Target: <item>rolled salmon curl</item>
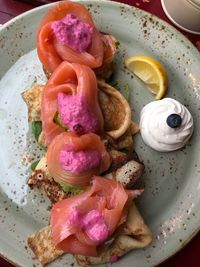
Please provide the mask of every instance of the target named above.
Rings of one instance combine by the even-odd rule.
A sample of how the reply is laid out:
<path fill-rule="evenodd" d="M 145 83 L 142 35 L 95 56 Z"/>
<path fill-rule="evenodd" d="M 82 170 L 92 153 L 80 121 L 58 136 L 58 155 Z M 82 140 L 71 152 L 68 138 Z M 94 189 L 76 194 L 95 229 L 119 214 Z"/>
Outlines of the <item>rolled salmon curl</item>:
<path fill-rule="evenodd" d="M 80 135 L 91 132 L 102 134 L 104 125 L 103 116 L 98 101 L 98 93 L 96 77 L 93 71 L 87 66 L 74 63 L 62 62 L 58 68 L 55 71 L 45 86 L 42 97 L 41 110 L 42 127 L 44 132 L 46 145 L 48 146 L 54 138 L 54 137 L 63 132 L 67 129 Z M 62 123 L 58 124 L 55 118 L 56 114 L 59 117 Z"/>
<path fill-rule="evenodd" d="M 53 241 L 56 247 L 68 253 L 89 256 L 98 256 L 98 246 L 102 244 L 111 237 L 113 233 L 122 222 L 121 218 L 124 217 L 124 212 L 127 207 L 131 195 L 133 195 L 130 190 L 125 190 L 122 185 L 115 181 L 98 176 L 93 177 L 91 186 L 85 192 L 73 197 L 57 202 L 53 207 L 51 211 L 51 216 L 50 225 L 51 225 Z"/>
<path fill-rule="evenodd" d="M 50 174 L 56 182 L 61 183 L 65 183 L 79 188 L 83 188 L 89 185 L 91 177 L 94 175 L 98 175 L 108 169 L 110 165 L 110 157 L 103 144 L 99 136 L 92 133 L 79 136 L 75 134 L 69 132 L 67 133 L 65 132 L 55 137 L 49 146 L 47 152 L 47 167 Z"/>
<path fill-rule="evenodd" d="M 46 15 L 43 18 L 39 26 L 37 33 L 37 50 L 39 58 L 45 70 L 45 72 L 51 74 L 59 65 L 63 61 L 73 62 L 86 65 L 92 68 L 97 68 L 101 66 L 103 62 L 105 45 L 100 33 L 97 30 L 90 14 L 86 8 L 82 4 L 69 1 L 61 1 L 50 9 Z M 79 45 L 76 48 L 75 44 Z M 72 23 L 74 20 L 74 26 Z M 78 27 L 81 25 L 82 28 Z"/>

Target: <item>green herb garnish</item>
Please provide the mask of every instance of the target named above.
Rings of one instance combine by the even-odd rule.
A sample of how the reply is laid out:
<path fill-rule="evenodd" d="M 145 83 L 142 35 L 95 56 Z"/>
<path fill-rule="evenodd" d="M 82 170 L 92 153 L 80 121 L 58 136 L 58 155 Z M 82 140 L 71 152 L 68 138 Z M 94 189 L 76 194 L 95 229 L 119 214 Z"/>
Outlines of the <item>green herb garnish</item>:
<path fill-rule="evenodd" d="M 116 47 L 117 49 L 120 45 L 120 43 L 117 39 L 115 42 Z"/>
<path fill-rule="evenodd" d="M 38 139 L 42 131 L 42 122 L 40 121 L 33 121 L 31 124 L 31 126 L 32 132 L 36 140 L 38 141 Z"/>
<path fill-rule="evenodd" d="M 40 160 L 37 160 L 33 162 L 30 167 L 33 172 L 36 168 Z"/>
<path fill-rule="evenodd" d="M 115 87 L 115 89 L 120 90 L 119 83 L 116 79 L 116 81 L 112 80 L 112 81 L 108 83 L 113 87 Z"/>

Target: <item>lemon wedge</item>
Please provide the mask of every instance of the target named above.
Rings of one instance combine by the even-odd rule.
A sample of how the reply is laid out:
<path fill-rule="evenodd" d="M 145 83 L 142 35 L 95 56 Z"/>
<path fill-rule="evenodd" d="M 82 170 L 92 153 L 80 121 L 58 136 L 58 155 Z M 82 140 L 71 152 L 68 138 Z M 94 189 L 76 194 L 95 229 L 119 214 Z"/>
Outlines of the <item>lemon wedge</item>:
<path fill-rule="evenodd" d="M 155 95 L 155 99 L 158 100 L 162 98 L 165 94 L 167 89 L 167 83 L 168 77 L 167 79 L 167 74 L 164 68 L 159 62 L 152 58 L 147 56 L 134 56 L 125 60 L 125 64 L 127 68 L 139 78 L 146 84 L 148 89 Z"/>

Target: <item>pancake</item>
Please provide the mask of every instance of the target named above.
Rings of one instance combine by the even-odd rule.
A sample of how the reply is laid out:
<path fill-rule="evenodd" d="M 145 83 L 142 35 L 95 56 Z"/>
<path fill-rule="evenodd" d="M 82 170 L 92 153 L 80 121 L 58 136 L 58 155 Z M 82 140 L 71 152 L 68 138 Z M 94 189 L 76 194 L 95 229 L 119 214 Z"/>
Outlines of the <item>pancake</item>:
<path fill-rule="evenodd" d="M 117 139 L 123 135 L 127 131 L 131 124 L 131 110 L 129 104 L 123 95 L 116 89 L 103 81 L 98 81 L 99 95 L 99 101 L 101 109 L 103 114 L 104 120 L 104 129 L 106 133 L 114 139 Z"/>

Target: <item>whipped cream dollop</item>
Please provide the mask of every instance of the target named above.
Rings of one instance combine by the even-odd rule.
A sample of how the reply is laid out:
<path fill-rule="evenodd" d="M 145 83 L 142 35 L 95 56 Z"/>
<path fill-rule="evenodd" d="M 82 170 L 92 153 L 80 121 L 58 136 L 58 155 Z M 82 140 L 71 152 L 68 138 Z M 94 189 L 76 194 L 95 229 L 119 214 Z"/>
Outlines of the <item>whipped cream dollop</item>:
<path fill-rule="evenodd" d="M 157 151 L 163 152 L 172 151 L 179 149 L 185 145 L 190 138 L 193 132 L 193 119 L 191 114 L 187 108 L 179 102 L 171 98 L 164 98 L 164 99 L 152 102 L 146 105 L 142 110 L 140 116 L 140 130 L 143 140 L 146 144 L 152 148 Z M 177 127 L 170 126 L 168 117 L 173 114 L 176 114 L 181 118 Z"/>

